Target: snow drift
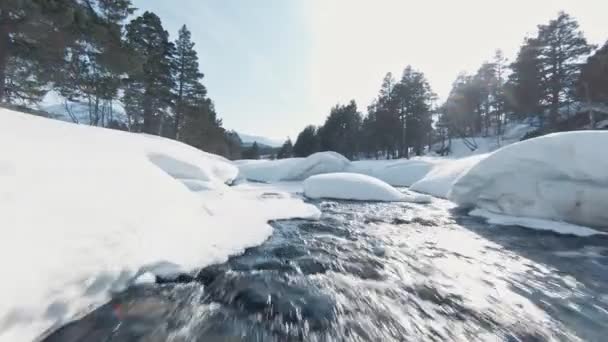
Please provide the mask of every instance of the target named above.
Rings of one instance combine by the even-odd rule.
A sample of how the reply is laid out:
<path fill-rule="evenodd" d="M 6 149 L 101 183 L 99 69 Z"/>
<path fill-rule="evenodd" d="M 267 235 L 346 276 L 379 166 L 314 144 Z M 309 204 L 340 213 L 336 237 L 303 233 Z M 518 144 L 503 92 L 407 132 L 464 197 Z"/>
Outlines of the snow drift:
<path fill-rule="evenodd" d="M 429 196 L 420 195 L 416 196 L 403 194 L 388 184 L 378 179 L 366 175 L 350 173 L 331 173 L 313 176 L 305 180 L 303 186 L 305 196 L 316 199 L 321 198 L 369 201 L 384 201 L 388 202 L 397 201 L 424 202 L 430 201 Z"/>
<path fill-rule="evenodd" d="M 476 164 L 453 185 L 449 198 L 463 207 L 474 207 L 493 214 L 507 215 L 561 221 L 608 230 L 608 159 L 600 154 L 608 145 L 608 131 L 577 131 L 575 132 L 557 133 L 513 144 L 498 150 Z"/>
<path fill-rule="evenodd" d="M 254 181 L 267 182 L 290 181 L 300 181 L 314 175 L 328 173 L 344 171 L 349 165 L 350 161 L 339 153 L 333 152 L 319 152 L 304 158 L 292 158 L 277 160 L 245 160 L 237 162 L 240 172 L 239 177 Z"/>
<path fill-rule="evenodd" d="M 0 341 L 31 341 L 44 331 L 70 320 L 107 300 L 112 292 L 121 290 L 141 275 L 148 273 L 169 275 L 223 261 L 230 255 L 262 242 L 270 235 L 272 229 L 267 220 L 294 217 L 318 217 L 319 211 L 286 193 L 274 192 L 269 197 L 262 191 L 246 187 L 231 188 L 224 184 L 237 177 L 238 169 L 225 159 L 164 138 L 71 124 L 0 109 L 0 268 L 3 272 L 0 287 Z"/>
<path fill-rule="evenodd" d="M 406 159 L 394 160 L 368 160 L 352 162 L 347 171 L 350 172 L 368 175 L 379 179 L 393 186 L 408 187 L 425 176 L 434 166 L 440 162 L 439 158 L 425 157 L 419 157 L 408 160 Z"/>

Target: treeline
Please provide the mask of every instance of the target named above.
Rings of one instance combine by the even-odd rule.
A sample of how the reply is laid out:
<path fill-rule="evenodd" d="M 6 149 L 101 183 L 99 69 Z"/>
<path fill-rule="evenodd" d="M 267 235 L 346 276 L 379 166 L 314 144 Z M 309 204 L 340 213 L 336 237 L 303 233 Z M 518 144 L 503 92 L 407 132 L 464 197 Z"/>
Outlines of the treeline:
<path fill-rule="evenodd" d="M 151 12 L 146 12 L 128 22 L 135 10 L 130 0 L 2 0 L 0 4 L 0 103 L 31 106 L 40 102 L 49 91 L 59 94 L 65 103 L 65 110 L 74 122 L 79 122 L 79 115 L 72 110 L 73 103 L 87 108 L 87 124 L 171 137 L 210 152 L 233 158 L 240 157 L 240 140 L 237 134 L 224 129 L 203 83 L 197 54 L 188 29 L 185 25 L 178 31 L 176 41 L 171 41 L 158 16 Z M 127 120 L 118 117 L 116 109 L 123 105 Z"/>
<path fill-rule="evenodd" d="M 300 132 L 289 156 L 304 157 L 319 151 L 336 151 L 352 159 L 363 157 L 408 158 L 412 153 L 418 155 L 430 150 L 433 145 L 441 142 L 434 152 L 448 154 L 452 137 L 465 138 L 479 136 L 496 136 L 499 141 L 507 122 L 526 120 L 538 126 L 537 134 L 584 128 L 596 128 L 599 114 L 608 119 L 608 42 L 592 54 L 596 47 L 588 43 L 574 18 L 563 12 L 545 25 L 539 25 L 536 36 L 526 38 L 515 60 L 509 64 L 500 50 L 473 75 L 463 74 L 458 76 L 446 101 L 437 106 L 436 98 L 423 73 L 407 66 L 398 83 L 389 72 L 383 80 L 378 96 L 367 109 L 367 114 L 360 113 L 355 102 L 333 107 L 324 124 L 319 127 L 309 126 Z M 473 142 L 470 149 L 476 149 Z"/>

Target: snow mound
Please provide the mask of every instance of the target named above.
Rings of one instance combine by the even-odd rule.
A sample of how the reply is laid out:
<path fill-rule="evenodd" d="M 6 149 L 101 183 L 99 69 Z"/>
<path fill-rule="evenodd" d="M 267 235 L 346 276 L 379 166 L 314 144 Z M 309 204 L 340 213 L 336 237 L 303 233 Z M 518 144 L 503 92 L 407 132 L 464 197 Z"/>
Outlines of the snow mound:
<path fill-rule="evenodd" d="M 347 171 L 350 172 L 368 175 L 382 180 L 390 185 L 403 187 L 410 186 L 417 181 L 423 178 L 434 166 L 440 162 L 439 158 L 422 157 L 414 159 L 406 160 L 370 160 L 352 162 Z"/>
<path fill-rule="evenodd" d="M 464 207 L 476 207 L 490 213 L 496 214 L 567 222 L 571 224 L 589 226 L 604 230 L 608 230 L 608 158 L 599 156 L 608 144 L 608 131 L 577 131 L 547 135 L 510 145 L 495 152 L 479 162 L 455 182 L 448 198 Z"/>
<path fill-rule="evenodd" d="M 239 177 L 254 181 L 265 182 L 294 181 L 303 180 L 311 176 L 319 174 L 344 171 L 349 165 L 350 161 L 339 153 L 333 152 L 318 152 L 306 158 L 291 158 L 276 160 L 251 160 L 239 161 L 236 163 L 240 172 Z"/>
<path fill-rule="evenodd" d="M 447 159 L 438 163 L 426 174 L 420 179 L 411 185 L 410 189 L 414 191 L 425 193 L 438 197 L 447 198 L 450 190 L 457 179 L 480 161 L 487 157 L 487 154 L 481 154 L 459 159 Z"/>
<path fill-rule="evenodd" d="M 0 265 L 3 280 L 0 284 L 0 341 L 27 341 L 36 339 L 41 333 L 64 323 L 107 301 L 112 292 L 121 290 L 135 282 L 150 281 L 152 275 L 169 276 L 226 260 L 228 256 L 263 242 L 272 232 L 268 220 L 293 217 L 314 218 L 320 215 L 318 209 L 282 191 L 227 186 L 238 174 L 237 167 L 225 159 L 168 139 L 67 123 L 0 109 Z"/>
<path fill-rule="evenodd" d="M 416 196 L 404 194 L 383 181 L 366 175 L 350 173 L 329 173 L 320 175 L 313 176 L 305 180 L 303 186 L 305 196 L 315 199 L 324 198 L 369 201 L 384 201 L 389 202 L 396 201 L 427 202 L 431 199 L 423 195 Z"/>

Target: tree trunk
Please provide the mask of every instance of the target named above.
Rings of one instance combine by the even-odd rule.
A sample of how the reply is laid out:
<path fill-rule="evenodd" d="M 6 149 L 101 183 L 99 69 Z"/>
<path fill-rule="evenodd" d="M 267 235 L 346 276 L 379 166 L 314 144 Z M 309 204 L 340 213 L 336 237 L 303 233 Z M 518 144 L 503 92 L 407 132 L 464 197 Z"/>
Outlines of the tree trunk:
<path fill-rule="evenodd" d="M 143 104 L 143 127 L 142 132 L 150 134 L 155 134 L 154 125 L 153 120 L 154 122 L 154 114 L 152 110 L 151 97 L 147 91 L 144 95 Z"/>
<path fill-rule="evenodd" d="M 588 108 L 589 122 L 590 129 L 595 129 L 596 124 L 595 119 L 594 111 L 593 111 L 591 98 L 589 86 L 587 82 L 584 82 L 584 86 L 587 104 Z"/>
<path fill-rule="evenodd" d="M 174 138 L 175 140 L 179 140 L 180 136 L 179 132 L 180 128 L 181 120 L 183 116 L 183 81 L 180 80 L 179 88 L 178 93 L 178 98 L 176 102 L 176 108 L 174 122 Z"/>
<path fill-rule="evenodd" d="M 6 68 L 8 60 L 9 38 L 9 31 L 8 14 L 3 10 L 0 19 L 0 103 L 5 100 L 6 92 Z"/>

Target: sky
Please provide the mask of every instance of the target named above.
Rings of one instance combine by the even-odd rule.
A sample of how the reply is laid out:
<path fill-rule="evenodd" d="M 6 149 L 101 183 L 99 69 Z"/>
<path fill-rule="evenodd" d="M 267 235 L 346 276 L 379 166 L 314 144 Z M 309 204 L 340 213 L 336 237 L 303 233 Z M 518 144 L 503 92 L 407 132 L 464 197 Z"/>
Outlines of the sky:
<path fill-rule="evenodd" d="M 296 138 L 299 131 L 309 124 L 321 125 L 333 105 L 354 99 L 363 112 L 377 94 L 383 77 L 389 71 L 398 79 L 406 65 L 410 65 L 425 73 L 433 89 L 442 100 L 446 97 L 456 76 L 462 72 L 474 72 L 483 62 L 492 58 L 496 49 L 502 49 L 506 57 L 513 60 L 524 37 L 535 34 L 537 25 L 546 23 L 562 9 L 576 18 L 590 43 L 603 44 L 608 38 L 608 1 L 594 0 L 382 0 L 133 0 L 139 14 L 148 9 L 159 15 L 173 40 L 183 23 L 190 29 L 200 60 L 201 71 L 206 75 L 203 81 L 226 128 L 245 133 L 279 139 Z"/>

